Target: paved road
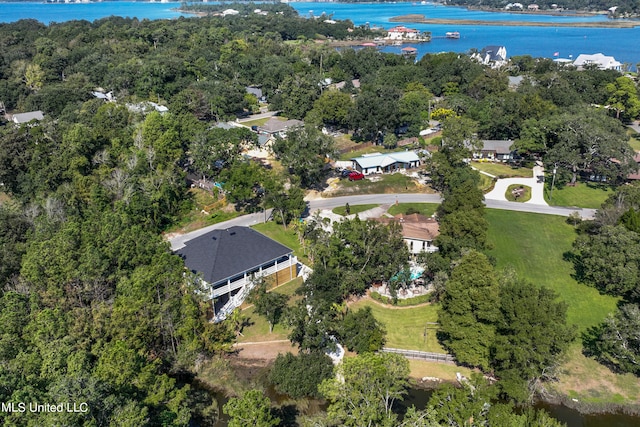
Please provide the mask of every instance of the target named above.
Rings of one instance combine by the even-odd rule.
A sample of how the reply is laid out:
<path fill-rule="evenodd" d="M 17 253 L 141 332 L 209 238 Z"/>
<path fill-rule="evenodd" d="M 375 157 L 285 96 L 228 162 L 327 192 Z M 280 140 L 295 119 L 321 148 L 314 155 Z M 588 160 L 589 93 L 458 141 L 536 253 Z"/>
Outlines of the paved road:
<path fill-rule="evenodd" d="M 531 199 L 523 203 L 548 206 L 548 204 L 544 198 L 544 183 L 536 178 L 539 176 L 544 176 L 544 168 L 540 166 L 535 166 L 533 169 L 533 177 L 529 178 L 518 177 L 516 178 L 506 178 L 496 180 L 493 190 L 484 195 L 486 200 L 493 200 L 506 201 L 505 195 L 510 185 L 525 185 L 531 188 Z"/>
<path fill-rule="evenodd" d="M 332 209 L 336 207 L 343 206 L 347 203 L 351 205 L 366 204 L 380 204 L 409 203 L 441 203 L 441 197 L 437 194 L 376 194 L 374 195 L 359 195 L 317 199 L 308 201 L 310 212 L 322 209 Z M 577 210 L 584 219 L 591 219 L 595 214 L 596 209 L 568 208 L 494 200 L 485 200 L 487 208 L 563 216 L 568 216 Z M 216 224 L 182 235 L 173 237 L 169 240 L 174 251 L 184 246 L 185 242 L 215 229 L 223 229 L 235 226 L 251 226 L 265 221 L 265 213 L 258 213 L 246 215 L 224 222 Z M 268 210 L 266 215 L 267 219 L 272 211 Z"/>

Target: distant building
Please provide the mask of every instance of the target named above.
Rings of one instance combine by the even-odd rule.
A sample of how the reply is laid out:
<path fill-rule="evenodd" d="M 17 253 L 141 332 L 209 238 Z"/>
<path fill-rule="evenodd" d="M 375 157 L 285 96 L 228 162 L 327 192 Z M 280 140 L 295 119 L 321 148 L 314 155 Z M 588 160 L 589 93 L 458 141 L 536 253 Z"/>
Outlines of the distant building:
<path fill-rule="evenodd" d="M 407 169 L 417 167 L 420 163 L 420 159 L 414 151 L 400 151 L 402 152 L 382 153 L 374 153 L 351 159 L 354 169 L 365 175 L 373 173 L 387 173 L 396 171 L 402 169 Z"/>
<path fill-rule="evenodd" d="M 527 6 L 527 10 L 532 11 L 537 11 L 539 10 L 539 6 L 536 4 L 530 4 Z"/>
<path fill-rule="evenodd" d="M 487 46 L 478 53 L 473 54 L 472 57 L 479 61 L 481 63 L 485 65 L 489 65 L 495 68 L 499 68 L 507 63 L 507 52 L 505 46 Z"/>
<path fill-rule="evenodd" d="M 514 160 L 516 154 L 512 147 L 514 142 L 511 140 L 482 140 L 483 146 L 480 151 L 473 152 L 473 159 L 476 160 L 482 159 L 494 161 L 506 162 Z"/>
<path fill-rule="evenodd" d="M 590 66 L 596 66 L 602 70 L 611 70 L 622 71 L 622 64 L 616 60 L 611 56 L 607 56 L 601 53 L 597 53 L 595 54 L 580 54 L 572 64 L 580 70 L 586 68 Z"/>
<path fill-rule="evenodd" d="M 245 88 L 247 93 L 251 94 L 255 96 L 259 102 L 264 102 L 266 101 L 266 97 L 263 92 L 261 88 L 256 86 L 249 86 Z"/>
<path fill-rule="evenodd" d="M 295 119 L 285 120 L 281 120 L 276 117 L 272 117 L 261 126 L 258 126 L 258 132 L 267 134 L 272 135 L 279 134 L 280 136 L 284 136 L 287 130 L 291 128 L 304 125 L 304 122 Z"/>
<path fill-rule="evenodd" d="M 29 112 L 24 113 L 12 114 L 11 119 L 15 124 L 19 125 L 28 123 L 32 121 L 40 121 L 44 119 L 44 113 L 40 110 Z"/>
<path fill-rule="evenodd" d="M 415 29 L 408 28 L 404 26 L 397 26 L 388 30 L 387 38 L 391 40 L 413 40 L 418 38 L 420 31 Z"/>

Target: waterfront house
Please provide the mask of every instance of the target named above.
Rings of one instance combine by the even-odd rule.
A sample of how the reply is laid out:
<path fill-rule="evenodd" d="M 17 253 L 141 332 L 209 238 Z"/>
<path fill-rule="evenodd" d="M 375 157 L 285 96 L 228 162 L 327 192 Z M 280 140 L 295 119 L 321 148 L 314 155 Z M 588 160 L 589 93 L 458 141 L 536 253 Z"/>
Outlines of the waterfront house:
<path fill-rule="evenodd" d="M 290 281 L 297 276 L 297 260 L 291 249 L 273 240 L 250 228 L 235 226 L 227 229 L 214 230 L 186 242 L 185 246 L 175 252 L 184 260 L 186 268 L 199 275 L 206 290 L 206 297 L 211 299 L 214 312 L 214 321 L 224 320 L 229 313 L 242 304 L 254 284 L 252 278 L 257 277 L 271 278 L 276 285 Z"/>
<path fill-rule="evenodd" d="M 611 70 L 622 71 L 622 64 L 616 60 L 611 56 L 607 56 L 601 53 L 597 53 L 595 54 L 580 54 L 572 64 L 578 68 L 578 70 L 582 70 L 591 66 L 595 66 L 602 70 Z"/>
<path fill-rule="evenodd" d="M 420 159 L 414 151 L 401 151 L 403 152 L 379 153 L 366 154 L 360 157 L 351 159 L 352 163 L 352 168 L 365 175 L 376 173 L 388 173 L 397 171 L 403 169 L 407 169 L 416 167 L 420 165 Z"/>
<path fill-rule="evenodd" d="M 499 68 L 507 63 L 507 52 L 505 46 L 487 46 L 478 53 L 470 55 L 481 63 L 485 65 L 489 65 L 493 68 Z"/>
<path fill-rule="evenodd" d="M 404 26 L 397 26 L 389 29 L 388 32 L 387 39 L 392 40 L 417 40 L 420 33 L 419 30 L 415 29 L 408 28 Z"/>

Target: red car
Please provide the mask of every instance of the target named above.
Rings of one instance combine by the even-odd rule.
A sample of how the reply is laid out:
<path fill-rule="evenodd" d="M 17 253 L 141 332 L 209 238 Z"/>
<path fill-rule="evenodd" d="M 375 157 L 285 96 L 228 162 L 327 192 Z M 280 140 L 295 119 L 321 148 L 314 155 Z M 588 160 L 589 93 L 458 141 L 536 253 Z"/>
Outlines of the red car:
<path fill-rule="evenodd" d="M 365 175 L 360 172 L 356 171 L 353 171 L 349 173 L 348 178 L 351 181 L 361 180 L 364 179 Z"/>

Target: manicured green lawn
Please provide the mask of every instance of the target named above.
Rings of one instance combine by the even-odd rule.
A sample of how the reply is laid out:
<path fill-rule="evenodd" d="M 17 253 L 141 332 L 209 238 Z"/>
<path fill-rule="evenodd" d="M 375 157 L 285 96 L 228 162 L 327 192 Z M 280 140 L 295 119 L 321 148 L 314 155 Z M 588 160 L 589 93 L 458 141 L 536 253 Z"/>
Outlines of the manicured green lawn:
<path fill-rule="evenodd" d="M 564 186 L 562 187 L 554 186 L 552 194 L 550 190 L 552 180 L 548 178 L 545 184 L 545 199 L 549 205 L 556 206 L 561 206 L 587 208 L 591 208 L 595 209 L 599 208 L 602 204 L 614 191 L 611 187 L 593 183 L 578 182 L 575 186 Z M 550 195 L 552 198 L 550 201 Z"/>
<path fill-rule="evenodd" d="M 388 213 L 392 215 L 396 215 L 401 213 L 406 214 L 410 209 L 419 213 L 426 216 L 430 216 L 434 214 L 439 204 L 427 203 L 401 203 L 392 205 L 388 210 Z"/>
<path fill-rule="evenodd" d="M 522 167 L 512 166 L 500 163 L 488 162 L 480 162 L 474 161 L 470 165 L 476 169 L 490 174 L 494 176 L 502 178 L 517 177 L 523 177 L 530 178 L 534 175 L 532 169 Z"/>
<path fill-rule="evenodd" d="M 607 315 L 615 310 L 617 299 L 609 296 L 600 295 L 596 289 L 577 283 L 573 277 L 573 265 L 562 257 L 569 250 L 576 236 L 573 227 L 567 224 L 565 217 L 487 209 L 486 216 L 489 222 L 489 243 L 494 247 L 490 252 L 496 259 L 498 269 L 513 268 L 519 275 L 535 284 L 548 287 L 556 291 L 562 300 L 568 304 L 568 323 L 577 325 L 578 330 L 582 331 L 601 322 Z"/>
<path fill-rule="evenodd" d="M 309 265 L 309 261 L 305 254 L 296 232 L 291 225 L 285 229 L 281 224 L 277 224 L 272 221 L 267 221 L 269 222 L 253 225 L 252 228 L 276 241 L 292 249 L 294 253 L 302 263 Z"/>
<path fill-rule="evenodd" d="M 525 202 L 531 199 L 531 187 L 525 185 L 515 184 L 509 186 L 506 191 L 505 196 L 508 201 Z M 515 196 L 513 191 L 517 189 L 521 189 L 522 191 L 518 197 Z"/>
<path fill-rule="evenodd" d="M 419 187 L 413 179 L 400 173 L 370 176 L 358 181 L 350 181 L 346 179 L 341 180 L 338 188 L 329 195 L 334 197 L 356 194 L 370 194 L 393 193 L 412 193 L 421 191 L 425 193 L 425 188 Z"/>
<path fill-rule="evenodd" d="M 379 206 L 379 204 L 364 204 L 360 205 L 350 205 L 350 214 L 356 214 Z M 346 210 L 346 206 L 341 206 L 333 209 L 332 212 L 336 214 L 344 216 L 347 215 Z"/>
<path fill-rule="evenodd" d="M 437 322 L 437 315 L 438 305 L 427 305 L 409 308 L 386 308 L 369 299 L 363 299 L 349 306 L 354 311 L 364 307 L 371 307 L 374 317 L 386 326 L 387 334 L 387 340 L 386 347 L 443 353 L 447 353 L 438 342 L 436 338 L 436 331 L 433 327 L 437 325 L 427 325 L 427 322 Z M 425 326 L 428 326 L 426 341 L 424 336 Z"/>

